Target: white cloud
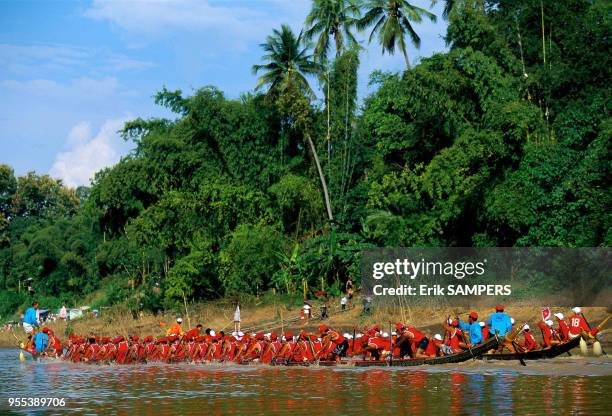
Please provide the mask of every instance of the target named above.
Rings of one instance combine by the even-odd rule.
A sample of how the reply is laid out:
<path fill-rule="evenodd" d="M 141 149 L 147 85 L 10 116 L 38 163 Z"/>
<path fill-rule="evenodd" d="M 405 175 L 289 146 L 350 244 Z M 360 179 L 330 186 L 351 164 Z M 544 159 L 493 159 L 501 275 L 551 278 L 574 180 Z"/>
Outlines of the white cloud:
<path fill-rule="evenodd" d="M 55 161 L 49 173 L 53 176 L 62 179 L 65 184 L 71 187 L 76 187 L 82 185 L 88 185 L 96 172 L 106 167 L 112 166 L 120 160 L 122 153 L 120 146 L 121 140 L 118 136 L 117 132 L 129 118 L 123 117 L 115 119 L 109 119 L 104 122 L 95 136 L 92 136 L 90 123 L 84 121 L 77 124 L 70 130 L 66 144 L 67 150 L 56 155 Z"/>
<path fill-rule="evenodd" d="M 239 35 L 259 29 L 244 23 L 251 23 L 268 18 L 265 14 L 259 11 L 257 7 L 244 7 L 233 4 L 223 5 L 213 4 L 208 0 L 152 0 L 130 1 L 95 0 L 90 8 L 85 11 L 85 16 L 95 19 L 106 20 L 121 28 L 132 32 L 156 35 L 169 29 L 176 30 L 200 31 L 215 28 L 224 30 L 224 35 L 233 36 L 237 30 Z"/>
<path fill-rule="evenodd" d="M 47 76 L 51 73 L 67 74 L 85 74 L 97 71 L 116 73 L 124 71 L 140 71 L 155 67 L 153 63 L 113 52 L 103 47 L 87 48 L 57 44 L 14 44 L 0 43 L 0 73 L 17 74 L 21 76 L 35 77 L 40 74 Z"/>

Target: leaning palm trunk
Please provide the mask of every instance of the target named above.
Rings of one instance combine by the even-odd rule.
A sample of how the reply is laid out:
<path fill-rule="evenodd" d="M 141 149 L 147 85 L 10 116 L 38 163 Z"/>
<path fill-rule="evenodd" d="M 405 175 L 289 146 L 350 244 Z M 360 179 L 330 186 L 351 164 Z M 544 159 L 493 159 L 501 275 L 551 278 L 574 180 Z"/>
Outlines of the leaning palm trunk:
<path fill-rule="evenodd" d="M 305 137 L 311 149 L 316 166 L 320 179 L 324 195 L 324 199 L 328 217 L 329 221 L 332 222 L 333 218 L 330 201 L 326 180 L 322 169 L 320 163 L 315 146 L 313 142 L 309 132 L 305 132 Z"/>

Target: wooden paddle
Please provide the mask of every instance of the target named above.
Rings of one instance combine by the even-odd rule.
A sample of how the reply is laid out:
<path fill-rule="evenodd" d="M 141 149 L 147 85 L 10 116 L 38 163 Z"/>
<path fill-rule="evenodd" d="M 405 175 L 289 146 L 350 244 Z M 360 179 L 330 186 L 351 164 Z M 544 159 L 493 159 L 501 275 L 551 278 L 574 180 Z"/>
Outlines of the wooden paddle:
<path fill-rule="evenodd" d="M 16 340 L 18 345 L 18 347 L 20 350 L 19 356 L 19 360 L 22 362 L 25 361 L 25 357 L 23 353 L 24 347 L 24 345 L 22 341 L 12 332 L 11 333 Z"/>
<path fill-rule="evenodd" d="M 595 328 L 602 328 L 612 316 L 612 314 L 610 314 Z M 583 312 L 581 315 L 584 319 L 587 324 L 588 327 L 592 329 L 592 328 Z M 599 346 L 599 347 L 604 355 L 607 355 L 606 351 L 601 346 L 601 342 Z M 595 342 L 599 342 L 597 339 Z M 590 332 L 589 335 L 590 337 Z"/>
<path fill-rule="evenodd" d="M 390 347 L 390 351 L 389 366 L 391 367 L 393 364 L 393 341 L 392 328 L 392 324 L 390 323 L 389 339 Z"/>

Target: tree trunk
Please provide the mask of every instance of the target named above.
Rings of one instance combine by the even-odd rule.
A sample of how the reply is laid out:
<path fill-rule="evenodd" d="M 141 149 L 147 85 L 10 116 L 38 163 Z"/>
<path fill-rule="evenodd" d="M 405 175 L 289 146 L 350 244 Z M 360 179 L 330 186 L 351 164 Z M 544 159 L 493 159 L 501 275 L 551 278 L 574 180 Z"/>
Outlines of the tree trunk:
<path fill-rule="evenodd" d="M 406 50 L 403 47 L 402 51 L 405 59 L 406 65 L 406 69 L 409 70 L 410 68 L 409 58 Z"/>
<path fill-rule="evenodd" d="M 326 207 L 329 222 L 333 222 L 333 217 L 327 185 L 325 177 L 320 164 L 316 149 L 312 140 L 310 133 L 306 132 L 305 135 L 307 141 L 311 149 L 316 166 L 320 179 L 324 195 L 324 200 Z"/>

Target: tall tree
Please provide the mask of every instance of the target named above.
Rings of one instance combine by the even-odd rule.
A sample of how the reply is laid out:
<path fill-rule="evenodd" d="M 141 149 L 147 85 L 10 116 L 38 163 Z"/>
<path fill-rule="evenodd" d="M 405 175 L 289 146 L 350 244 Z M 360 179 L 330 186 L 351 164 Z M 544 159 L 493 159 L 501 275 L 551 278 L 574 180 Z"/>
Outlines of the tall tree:
<path fill-rule="evenodd" d="M 444 7 L 442 15 L 444 19 L 448 19 L 452 11 L 462 8 L 469 7 L 469 8 L 484 11 L 485 7 L 484 0 L 444 0 Z M 432 6 L 439 2 L 437 0 L 432 0 Z"/>
<path fill-rule="evenodd" d="M 328 56 L 330 45 L 330 39 L 334 40 L 336 56 L 339 56 L 344 50 L 346 44 L 351 45 L 358 44 L 351 30 L 356 23 L 360 13 L 359 4 L 354 0 L 313 0 L 311 9 L 305 20 L 305 30 L 304 35 L 306 40 L 318 39 L 315 44 L 314 55 L 324 61 Z"/>
<path fill-rule="evenodd" d="M 308 98 L 314 95 L 306 77 L 307 74 L 316 74 L 320 72 L 320 65 L 316 63 L 308 52 L 308 44 L 305 48 L 300 49 L 302 33 L 297 38 L 287 24 L 283 24 L 280 31 L 275 29 L 272 35 L 268 36 L 266 43 L 260 45 L 266 53 L 262 58 L 267 64 L 252 66 L 255 73 L 261 70 L 267 71 L 258 79 L 257 89 L 268 84 L 268 95 L 275 97 L 278 107 L 285 116 L 292 120 L 292 124 L 304 132 L 304 136 L 311 150 L 321 183 L 329 221 L 333 221 L 331 206 L 326 179 L 321 166 L 311 134 L 310 104 Z"/>
<path fill-rule="evenodd" d="M 361 30 L 373 26 L 372 30 L 369 37 L 369 43 L 376 35 L 382 48 L 383 53 L 387 52 L 393 55 L 397 46 L 402 52 L 405 59 L 407 68 L 410 67 L 409 59 L 407 51 L 406 36 L 409 37 L 416 48 L 420 48 L 420 38 L 414 29 L 412 23 L 421 23 L 424 17 L 428 18 L 431 22 L 436 22 L 436 16 L 427 10 L 409 3 L 408 0 L 368 0 L 365 6 L 367 10 L 363 17 L 357 23 L 357 27 Z"/>
<path fill-rule="evenodd" d="M 273 34 L 268 36 L 265 43 L 259 44 L 266 53 L 261 59 L 267 63 L 260 65 L 253 65 L 252 70 L 254 74 L 263 73 L 257 80 L 256 90 L 268 85 L 268 93 L 277 94 L 283 82 L 288 81 L 297 86 L 306 96 L 315 96 L 306 76 L 320 74 L 320 65 L 315 62 L 309 51 L 309 45 L 302 46 L 303 40 L 302 31 L 297 38 L 288 25 L 283 24 L 280 30 L 274 29 Z"/>

